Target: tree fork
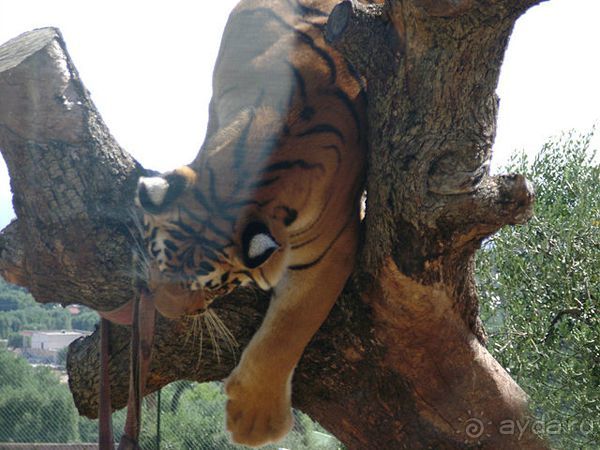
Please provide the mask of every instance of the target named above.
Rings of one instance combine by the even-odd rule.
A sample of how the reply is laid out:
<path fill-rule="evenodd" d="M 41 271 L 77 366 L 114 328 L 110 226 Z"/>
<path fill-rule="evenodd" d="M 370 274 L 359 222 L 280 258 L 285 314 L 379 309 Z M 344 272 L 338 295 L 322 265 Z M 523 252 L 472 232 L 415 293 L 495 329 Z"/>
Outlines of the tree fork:
<path fill-rule="evenodd" d="M 484 334 L 477 320 L 478 305 L 473 278 L 473 255 L 482 240 L 504 225 L 524 222 L 530 215 L 533 196 L 530 185 L 520 176 L 489 177 L 487 168 L 495 131 L 497 100 L 494 95 L 503 54 L 515 19 L 537 1 L 411 0 L 367 6 L 345 1 L 332 12 L 326 38 L 352 61 L 368 81 L 369 91 L 370 154 L 367 186 L 368 204 L 361 261 L 339 301 L 301 360 L 294 379 L 294 404 L 335 434 L 350 448 L 448 448 L 527 449 L 548 448 L 529 428 L 520 435 L 501 434 L 500 423 L 527 419 L 526 395 L 480 344 Z M 111 310 L 132 298 L 130 254 L 136 238 L 131 214 L 134 185 L 144 169 L 114 142 L 84 88 L 56 30 L 46 29 L 28 33 L 0 47 L 0 147 L 8 164 L 18 221 L 10 225 L 0 238 L 0 269 L 5 278 L 28 287 L 38 301 L 78 302 L 99 310 Z M 260 292 L 241 290 L 215 302 L 215 308 L 240 345 L 235 351 L 218 351 L 205 342 L 201 357 L 192 322 L 159 320 L 149 383 L 151 391 L 179 379 L 204 381 L 224 378 L 259 324 L 269 300 Z M 71 387 L 79 412 L 93 418 L 97 413 L 99 334 L 72 343 L 67 360 Z M 124 406 L 127 394 L 129 330 L 114 326 L 110 367 L 114 409 Z M 482 423 L 481 433 L 468 427 Z"/>

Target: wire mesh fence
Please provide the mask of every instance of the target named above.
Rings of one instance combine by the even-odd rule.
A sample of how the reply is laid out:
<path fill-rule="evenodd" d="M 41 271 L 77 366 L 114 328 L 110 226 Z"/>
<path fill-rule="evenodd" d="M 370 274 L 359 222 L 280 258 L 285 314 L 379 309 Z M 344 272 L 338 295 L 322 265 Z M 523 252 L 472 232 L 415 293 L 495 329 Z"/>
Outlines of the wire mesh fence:
<path fill-rule="evenodd" d="M 8 284 L 0 278 L 0 450 L 91 450 L 98 441 L 98 421 L 79 416 L 69 390 L 67 374 L 64 368 L 68 343 L 79 337 L 91 333 L 98 321 L 98 314 L 82 306 L 65 308 L 55 305 L 40 305 L 23 289 Z M 166 386 L 158 393 L 147 396 L 143 402 L 141 444 L 143 450 L 207 449 L 216 450 L 238 449 L 243 447 L 232 445 L 225 430 L 225 397 L 221 383 L 207 383 L 203 384 L 181 381 Z M 269 448 L 332 450 L 343 449 L 340 443 L 305 415 L 295 411 L 295 428 L 283 442 Z M 113 427 L 117 442 L 124 427 L 126 412 L 122 410 L 113 414 Z"/>
<path fill-rule="evenodd" d="M 98 422 L 78 415 L 69 390 L 65 372 L 59 366 L 31 364 L 22 356 L 5 347 L 0 349 L 0 450 L 27 449 L 79 449 L 86 450 L 97 447 L 86 445 L 98 441 Z M 180 381 L 167 386 L 160 391 L 146 397 L 143 404 L 141 442 L 141 448 L 145 450 L 173 450 L 186 449 L 227 450 L 244 448 L 230 443 L 224 424 L 225 397 L 221 383 L 206 383 L 202 384 Z M 269 449 L 318 450 L 335 450 L 343 448 L 341 444 L 304 414 L 295 411 L 295 427 L 286 439 L 277 445 L 265 447 Z M 125 414 L 123 410 L 113 413 L 113 426 L 117 442 L 124 427 Z M 56 444 L 71 444 L 61 446 Z"/>

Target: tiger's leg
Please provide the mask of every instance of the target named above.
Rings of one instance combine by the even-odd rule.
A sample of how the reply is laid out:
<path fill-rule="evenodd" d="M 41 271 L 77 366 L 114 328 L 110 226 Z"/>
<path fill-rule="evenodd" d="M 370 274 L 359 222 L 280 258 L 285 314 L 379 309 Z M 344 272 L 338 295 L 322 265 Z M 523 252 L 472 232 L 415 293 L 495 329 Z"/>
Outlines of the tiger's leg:
<path fill-rule="evenodd" d="M 243 353 L 240 361 L 226 381 L 227 405 L 227 428 L 231 433 L 234 442 L 251 446 L 258 446 L 278 441 L 288 433 L 293 424 L 291 409 L 291 380 L 293 372 L 307 344 L 325 319 L 344 286 L 354 264 L 357 244 L 358 222 L 357 218 L 348 225 L 319 263 L 303 270 L 290 270 L 276 288 L 264 321 Z"/>

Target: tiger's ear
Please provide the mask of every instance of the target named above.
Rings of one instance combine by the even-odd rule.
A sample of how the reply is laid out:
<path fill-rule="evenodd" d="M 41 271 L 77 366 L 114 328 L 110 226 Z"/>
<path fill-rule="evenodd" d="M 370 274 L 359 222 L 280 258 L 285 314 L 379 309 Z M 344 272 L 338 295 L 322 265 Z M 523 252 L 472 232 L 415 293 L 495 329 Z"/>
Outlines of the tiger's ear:
<path fill-rule="evenodd" d="M 157 214 L 163 211 L 170 205 L 189 187 L 195 183 L 197 175 L 191 168 L 185 166 L 172 172 L 162 175 L 147 177 L 140 177 L 137 188 L 136 199 L 136 204 L 151 214 Z"/>
<path fill-rule="evenodd" d="M 242 242 L 242 253 L 244 264 L 249 268 L 253 269 L 265 263 L 275 251 L 279 249 L 280 245 L 271 234 L 267 226 L 261 222 L 251 222 L 246 227 L 242 235 L 241 244 Z"/>

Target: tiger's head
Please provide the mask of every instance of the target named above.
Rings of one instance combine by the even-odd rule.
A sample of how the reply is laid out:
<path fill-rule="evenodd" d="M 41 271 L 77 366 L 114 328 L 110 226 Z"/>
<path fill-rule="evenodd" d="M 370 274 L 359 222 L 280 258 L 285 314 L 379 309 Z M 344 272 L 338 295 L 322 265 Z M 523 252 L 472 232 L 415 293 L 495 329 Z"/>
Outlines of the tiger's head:
<path fill-rule="evenodd" d="M 219 199 L 210 183 L 203 183 L 197 172 L 187 165 L 164 175 L 140 178 L 137 189 L 136 204 L 143 210 L 143 233 L 147 265 L 146 269 L 148 287 L 155 298 L 157 308 L 161 314 L 169 318 L 176 318 L 203 313 L 213 300 L 239 286 L 254 284 L 264 290 L 272 289 L 283 275 L 286 266 L 287 236 L 283 225 L 265 214 L 257 203 L 250 200 Z"/>

